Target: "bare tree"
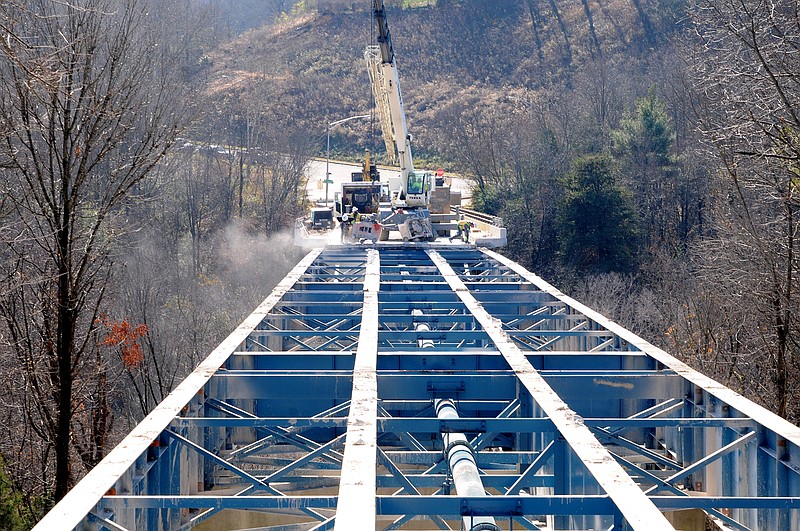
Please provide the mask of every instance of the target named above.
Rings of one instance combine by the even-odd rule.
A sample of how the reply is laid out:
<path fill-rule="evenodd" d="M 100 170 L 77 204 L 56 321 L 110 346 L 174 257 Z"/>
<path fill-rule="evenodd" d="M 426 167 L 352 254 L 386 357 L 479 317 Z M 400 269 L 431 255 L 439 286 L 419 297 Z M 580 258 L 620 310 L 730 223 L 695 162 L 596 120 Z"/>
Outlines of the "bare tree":
<path fill-rule="evenodd" d="M 266 134 L 265 149 L 256 156 L 258 185 L 261 192 L 261 202 L 265 235 L 270 235 L 291 226 L 294 219 L 302 215 L 306 197 L 306 180 L 305 169 L 313 149 L 311 139 L 306 135 L 298 131 L 292 134 L 274 132 L 277 134 Z"/>
<path fill-rule="evenodd" d="M 568 168 L 572 132 L 561 130 L 561 123 L 553 116 L 562 112 L 556 101 L 531 98 L 529 93 L 520 92 L 514 94 L 513 102 L 493 101 L 490 108 L 484 108 L 485 103 L 476 100 L 456 101 L 448 114 L 448 128 L 439 140 L 440 148 L 458 159 L 459 169 L 473 181 L 472 206 L 501 217 L 507 225 L 515 228 L 510 233 L 506 253 L 527 266 L 542 271 L 554 267 L 556 209 L 561 188 L 557 176 Z"/>
<path fill-rule="evenodd" d="M 796 2 L 792 0 L 769 0 L 754 3 L 743 0 L 706 0 L 700 4 L 695 21 L 702 48 L 702 60 L 697 62 L 696 77 L 704 99 L 703 126 L 724 175 L 718 208 L 719 213 L 718 240 L 710 242 L 706 252 L 709 275 L 718 282 L 718 289 L 726 290 L 729 312 L 735 302 L 740 316 L 750 312 L 758 317 L 754 326 L 737 338 L 736 347 L 753 361 L 749 379 L 769 382 L 768 392 L 760 394 L 781 416 L 793 416 L 788 398 L 798 385 L 798 365 L 789 353 L 798 348 L 798 263 L 797 259 L 800 158 L 800 61 L 800 29 Z"/>
<path fill-rule="evenodd" d="M 26 403 L 27 422 L 36 426 L 41 443 L 55 450 L 55 499 L 61 499 L 71 485 L 74 446 L 71 436 L 77 414 L 91 406 L 79 392 L 87 392 L 103 377 L 103 369 L 94 354 L 95 332 L 110 274 L 109 252 L 119 231 L 124 230 L 124 204 L 166 152 L 178 132 L 179 110 L 167 68 L 156 68 L 156 43 L 144 30 L 148 6 L 137 0 L 25 0 L 0 4 L 0 24 L 4 33 L 0 49 L 0 119 L 8 131 L 0 148 L 9 165 L 4 192 L 14 207 L 2 224 L 3 266 L 6 280 L 0 308 L 27 392 Z"/>

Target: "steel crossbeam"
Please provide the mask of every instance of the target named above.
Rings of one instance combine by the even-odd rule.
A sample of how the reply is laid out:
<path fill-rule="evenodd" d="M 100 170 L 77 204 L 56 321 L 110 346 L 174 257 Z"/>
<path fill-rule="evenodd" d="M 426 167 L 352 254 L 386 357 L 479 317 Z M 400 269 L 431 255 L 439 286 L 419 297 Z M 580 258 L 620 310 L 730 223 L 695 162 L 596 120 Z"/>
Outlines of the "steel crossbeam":
<path fill-rule="evenodd" d="M 36 531 L 63 528 L 130 530 L 201 529 L 458 529 L 476 522 L 491 522 L 500 529 L 671 529 L 676 517 L 704 526 L 706 518 L 733 529 L 800 531 L 800 430 L 706 377 L 562 293 L 517 264 L 493 252 L 466 246 L 378 244 L 328 247 L 308 254 L 270 296 L 37 526 Z M 442 442 L 457 440 L 473 458 L 485 496 L 458 495 Z M 439 419 L 433 405 L 446 400 L 459 414 Z"/>
<path fill-rule="evenodd" d="M 497 320 L 481 306 L 452 268 L 438 253 L 431 252 L 431 257 L 437 265 L 450 286 L 486 330 L 507 361 L 521 383 L 527 390 L 535 402 L 552 421 L 557 429 L 603 490 L 611 497 L 620 513 L 633 528 L 667 529 L 671 527 L 666 519 L 652 504 L 648 503 L 645 495 L 632 479 L 615 463 L 601 443 L 596 440 L 583 422 L 551 388 L 540 373 L 534 370 L 521 350 L 516 346 Z"/>

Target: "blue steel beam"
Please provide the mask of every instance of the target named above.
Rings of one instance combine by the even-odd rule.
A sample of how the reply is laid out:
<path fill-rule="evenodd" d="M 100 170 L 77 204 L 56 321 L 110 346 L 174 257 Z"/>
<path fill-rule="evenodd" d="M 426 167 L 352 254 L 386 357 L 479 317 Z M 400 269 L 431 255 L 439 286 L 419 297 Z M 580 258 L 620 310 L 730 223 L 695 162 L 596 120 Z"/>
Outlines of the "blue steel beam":
<path fill-rule="evenodd" d="M 652 528 L 655 514 L 696 508 L 735 528 L 800 530 L 800 431 L 568 297 L 523 268 L 496 253 L 466 246 L 380 244 L 330 247 L 310 253 L 248 319 L 141 424 L 46 517 L 37 528 L 184 529 L 203 521 L 215 529 L 236 529 L 228 510 L 258 512 L 262 528 L 290 522 L 308 529 L 357 528 L 403 529 L 414 517 L 433 518 L 432 527 L 457 529 L 463 516 L 493 516 L 499 525 L 536 530 L 554 523 L 566 529 Z M 442 455 L 442 434 L 463 433 L 471 442 L 487 495 L 479 498 L 455 496 Z M 461 418 L 437 419 L 432 406 L 438 398 L 453 398 Z M 644 492 L 655 485 L 667 489 L 668 497 Z M 252 490 L 267 484 L 274 493 L 254 496 Z M 616 481 L 628 485 L 621 501 Z M 332 449 L 345 438 L 344 454 Z M 177 443 L 169 433 L 178 433 L 187 442 Z"/>
<path fill-rule="evenodd" d="M 597 439 L 592 436 L 588 428 L 545 381 L 542 375 L 530 365 L 524 355 L 498 323 L 469 292 L 454 270 L 439 254 L 432 251 L 430 255 L 454 291 L 481 323 L 516 374 L 517 378 L 530 394 L 534 401 L 554 423 L 573 451 L 582 461 L 598 484 L 613 500 L 617 509 L 633 529 L 672 529 L 664 516 L 650 503 L 637 485 L 613 460 Z"/>
<path fill-rule="evenodd" d="M 382 450 L 378 449 L 381 464 L 391 473 L 392 478 L 396 483 L 396 485 L 388 485 L 398 487 L 407 494 L 419 496 L 421 493 L 417 487 L 438 488 L 446 478 L 429 475 L 427 476 L 417 476 L 413 478 L 405 474 Z M 438 515 L 432 515 L 431 518 L 436 526 L 440 529 L 447 530 L 451 529 L 443 519 Z M 427 480 L 427 485 L 421 485 L 419 479 L 428 480 L 433 480 L 433 482 Z M 379 475 L 378 480 L 378 485 L 383 486 L 380 481 L 381 477 Z M 399 519 L 392 523 L 397 526 Z"/>
<path fill-rule="evenodd" d="M 377 505 L 381 514 L 392 515 L 408 512 L 424 515 L 444 514 L 455 515 L 472 510 L 476 514 L 512 515 L 519 514 L 610 514 L 613 510 L 613 504 L 607 496 L 598 495 L 530 496 L 516 496 L 472 498 L 452 496 L 438 496 L 394 495 L 396 496 L 377 496 Z M 303 508 L 326 509 L 337 508 L 338 496 L 202 496 L 136 496 L 110 495 L 106 497 L 109 506 L 128 508 L 194 508 L 203 507 L 225 509 L 298 509 Z M 800 511 L 800 497 L 722 497 L 654 496 L 650 500 L 660 509 L 695 509 L 711 510 L 715 508 L 744 509 L 777 509 L 791 511 Z"/>
<path fill-rule="evenodd" d="M 416 417 L 412 418 L 396 417 L 377 417 L 376 422 L 382 432 L 406 432 L 433 433 L 445 431 L 465 431 L 477 433 L 522 432 L 551 432 L 555 429 L 551 420 L 547 418 L 515 418 L 501 419 L 481 417 L 453 419 L 444 421 L 436 418 Z M 611 440 L 616 444 L 622 444 L 624 438 L 603 428 L 616 427 L 625 430 L 648 428 L 739 428 L 755 428 L 756 422 L 751 419 L 728 419 L 708 417 L 702 418 L 626 419 L 602 418 L 584 418 L 584 423 L 589 427 L 598 430 L 598 437 Z M 346 428 L 348 419 L 344 417 L 311 418 L 293 418 L 263 417 L 239 418 L 223 417 L 177 417 L 173 426 L 180 427 L 192 426 L 199 427 L 233 427 L 264 428 L 290 426 L 295 427 Z"/>
<path fill-rule="evenodd" d="M 309 253 L 285 278 L 265 301 L 167 397 L 97 466 L 49 512 L 35 527 L 38 531 L 76 528 L 112 488 L 130 474 L 131 470 L 142 457 L 147 455 L 153 441 L 157 441 L 174 417 L 192 402 L 211 377 L 230 355 L 231 351 L 244 341 L 269 311 L 295 283 L 297 279 L 319 254 L 319 249 Z"/>

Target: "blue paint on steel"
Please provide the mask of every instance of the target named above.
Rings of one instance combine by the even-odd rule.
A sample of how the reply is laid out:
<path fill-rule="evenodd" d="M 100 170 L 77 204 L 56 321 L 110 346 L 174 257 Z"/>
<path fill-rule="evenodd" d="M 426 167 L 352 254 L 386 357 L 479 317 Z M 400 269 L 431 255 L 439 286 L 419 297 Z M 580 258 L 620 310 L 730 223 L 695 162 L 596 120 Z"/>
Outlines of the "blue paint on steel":
<path fill-rule="evenodd" d="M 316 251 L 285 291 L 270 300 L 260 321 L 240 343 L 230 345 L 228 356 L 144 453 L 128 456 L 126 473 L 111 478 L 116 493 L 92 498 L 94 510 L 64 520 L 134 529 L 174 529 L 204 521 L 221 523 L 226 509 L 261 510 L 265 527 L 276 512 L 303 520 L 312 528 L 331 528 L 338 497 L 318 495 L 320 489 L 337 487 L 352 388 L 354 360 L 359 341 L 367 246 L 338 246 Z M 514 528 L 535 529 L 547 514 L 566 529 L 627 526 L 620 511 L 518 379 L 515 372 L 427 254 L 427 245 L 378 245 L 381 276 L 378 297 L 378 463 L 375 499 L 379 525 L 385 527 L 419 517 L 431 518 L 430 527 L 458 527 L 460 518 L 470 515 L 514 519 Z M 608 452 L 644 490 L 656 486 L 648 500 L 661 511 L 700 509 L 738 528 L 800 530 L 800 431 L 678 364 L 669 365 L 656 349 L 571 301 L 501 257 L 475 248 L 449 247 L 437 251 L 513 343 Z M 442 452 L 442 434 L 462 432 L 472 445 L 487 497 L 455 496 Z M 437 419 L 432 404 L 439 398 L 453 398 L 461 418 Z M 255 487 L 272 495 L 253 495 Z M 423 322 L 429 331 L 414 329 Z"/>

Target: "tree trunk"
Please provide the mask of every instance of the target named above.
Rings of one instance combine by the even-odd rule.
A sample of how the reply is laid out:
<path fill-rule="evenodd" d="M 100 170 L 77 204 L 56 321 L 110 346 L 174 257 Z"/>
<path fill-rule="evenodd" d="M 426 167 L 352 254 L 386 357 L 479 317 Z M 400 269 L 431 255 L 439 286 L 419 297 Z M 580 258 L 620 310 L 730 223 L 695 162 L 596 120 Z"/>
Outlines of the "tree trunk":
<path fill-rule="evenodd" d="M 775 380 L 776 392 L 777 414 L 785 419 L 787 415 L 787 358 L 791 329 L 791 313 L 794 260 L 793 254 L 794 232 L 793 210 L 791 205 L 787 203 L 786 208 L 787 245 L 786 268 L 785 272 L 783 296 L 776 301 L 776 328 L 777 340 L 776 363 L 776 376 Z"/>
<path fill-rule="evenodd" d="M 70 232 L 68 226 L 71 209 L 65 204 L 61 228 L 58 233 L 58 262 L 57 330 L 55 350 L 58 370 L 57 421 L 55 446 L 56 460 L 56 477 L 55 500 L 60 500 L 67 492 L 71 485 L 70 444 L 72 413 L 72 358 L 74 342 L 75 321 L 76 317 L 73 310 L 75 303 L 72 296 L 71 282 L 70 245 Z M 66 188 L 68 179 L 63 179 Z"/>
<path fill-rule="evenodd" d="M 602 55 L 599 40 L 596 33 L 593 21 L 593 18 L 591 10 L 587 0 L 581 0 L 583 5 L 584 11 L 588 21 L 590 45 L 590 54 L 593 59 L 594 57 L 594 53 L 596 49 L 597 55 Z"/>
<path fill-rule="evenodd" d="M 549 0 L 552 12 L 557 21 L 565 42 L 564 61 L 565 66 L 569 67 L 572 63 L 572 53 L 568 30 L 566 25 L 561 16 L 555 0 Z"/>
<path fill-rule="evenodd" d="M 532 27 L 537 53 L 538 62 L 540 67 L 542 66 L 544 59 L 542 42 L 539 30 L 541 23 L 541 14 L 538 5 L 538 0 L 527 0 L 527 4 L 529 8 L 532 23 Z"/>

